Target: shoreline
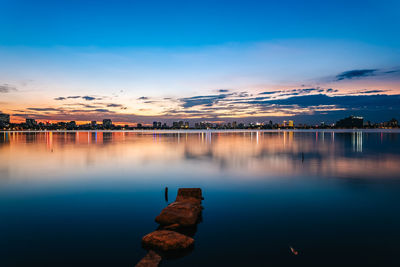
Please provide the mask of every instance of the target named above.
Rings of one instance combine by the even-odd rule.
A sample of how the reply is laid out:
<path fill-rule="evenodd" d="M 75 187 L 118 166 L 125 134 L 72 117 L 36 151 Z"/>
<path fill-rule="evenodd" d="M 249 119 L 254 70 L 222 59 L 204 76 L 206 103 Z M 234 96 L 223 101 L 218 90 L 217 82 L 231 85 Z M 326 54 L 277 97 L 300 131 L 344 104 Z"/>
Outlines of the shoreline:
<path fill-rule="evenodd" d="M 334 132 L 338 133 L 365 132 L 389 132 L 400 133 L 400 128 L 394 128 L 392 129 L 178 129 L 173 129 L 169 130 L 165 129 L 154 129 L 132 130 L 0 130 L 0 133 L 38 133 L 57 132 L 61 133 L 65 132 L 69 133 L 80 132 L 101 132 L 110 133 L 114 132 L 133 133 L 240 133 L 263 132 Z"/>

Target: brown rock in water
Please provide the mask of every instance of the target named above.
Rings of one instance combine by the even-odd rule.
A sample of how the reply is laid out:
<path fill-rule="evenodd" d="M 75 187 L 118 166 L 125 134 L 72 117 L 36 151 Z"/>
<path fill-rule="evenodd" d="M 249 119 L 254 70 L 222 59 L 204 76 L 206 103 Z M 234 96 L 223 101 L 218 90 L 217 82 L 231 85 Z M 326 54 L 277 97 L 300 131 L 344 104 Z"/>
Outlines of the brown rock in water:
<path fill-rule="evenodd" d="M 195 203 L 190 200 L 185 201 L 177 201 L 170 204 L 165 208 L 161 212 L 155 219 L 156 222 L 162 225 L 167 225 L 178 224 L 182 226 L 190 226 L 196 224 L 198 221 L 202 208 L 199 203 Z"/>
<path fill-rule="evenodd" d="M 147 255 L 140 260 L 140 262 L 134 267 L 157 267 L 162 259 L 162 257 L 152 250 L 151 250 L 146 254 Z"/>
<path fill-rule="evenodd" d="M 177 197 L 175 201 L 177 202 L 182 201 L 189 201 L 200 204 L 202 199 L 203 199 L 202 194 L 202 190 L 199 188 L 179 188 L 178 191 Z"/>
<path fill-rule="evenodd" d="M 166 230 L 175 230 L 181 227 L 182 226 L 176 223 L 175 224 L 167 225 L 163 226 L 162 228 Z"/>
<path fill-rule="evenodd" d="M 182 250 L 191 247 L 194 243 L 194 239 L 185 235 L 173 231 L 167 230 L 157 230 L 143 237 L 142 240 L 143 245 L 155 249 L 166 251 Z"/>

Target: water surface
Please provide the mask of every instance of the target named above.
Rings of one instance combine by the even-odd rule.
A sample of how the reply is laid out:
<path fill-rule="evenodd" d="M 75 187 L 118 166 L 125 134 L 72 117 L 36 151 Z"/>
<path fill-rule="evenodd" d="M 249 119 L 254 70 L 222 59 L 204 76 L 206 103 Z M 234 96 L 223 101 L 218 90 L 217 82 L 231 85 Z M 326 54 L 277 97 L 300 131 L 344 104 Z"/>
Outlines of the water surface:
<path fill-rule="evenodd" d="M 307 131 L 177 132 L 0 132 L 0 266 L 134 266 L 146 252 L 141 246 L 140 241 L 142 236 L 156 229 L 155 217 L 167 203 L 164 198 L 164 187 L 169 186 L 169 202 L 174 201 L 178 187 L 201 187 L 205 198 L 203 220 L 198 226 L 194 251 L 184 257 L 163 261 L 161 266 L 278 266 L 293 265 L 324 266 L 328 265 L 399 266 L 400 216 L 398 206 L 400 199 L 400 133 L 396 131 Z M 296 257 L 290 251 L 290 245 L 300 252 Z"/>

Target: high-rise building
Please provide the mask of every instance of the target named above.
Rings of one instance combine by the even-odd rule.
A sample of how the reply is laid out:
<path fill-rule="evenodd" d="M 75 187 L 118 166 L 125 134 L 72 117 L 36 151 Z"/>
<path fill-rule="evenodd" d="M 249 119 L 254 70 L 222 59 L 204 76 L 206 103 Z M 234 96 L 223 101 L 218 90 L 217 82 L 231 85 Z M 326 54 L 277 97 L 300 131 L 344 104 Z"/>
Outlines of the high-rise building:
<path fill-rule="evenodd" d="M 363 117 L 359 117 L 352 116 L 345 118 L 338 121 L 337 120 L 336 127 L 343 128 L 362 128 L 363 126 Z"/>
<path fill-rule="evenodd" d="M 293 120 L 289 120 L 288 123 L 288 127 L 294 127 L 294 121 Z"/>
<path fill-rule="evenodd" d="M 112 125 L 112 123 L 111 119 L 103 119 L 103 128 L 106 129 L 111 129 Z"/>
<path fill-rule="evenodd" d="M 37 123 L 35 119 L 27 118 L 26 119 L 26 125 L 29 127 L 33 127 L 37 125 Z"/>
<path fill-rule="evenodd" d="M 0 113 L 0 127 L 7 127 L 10 123 L 10 115 L 8 114 Z"/>

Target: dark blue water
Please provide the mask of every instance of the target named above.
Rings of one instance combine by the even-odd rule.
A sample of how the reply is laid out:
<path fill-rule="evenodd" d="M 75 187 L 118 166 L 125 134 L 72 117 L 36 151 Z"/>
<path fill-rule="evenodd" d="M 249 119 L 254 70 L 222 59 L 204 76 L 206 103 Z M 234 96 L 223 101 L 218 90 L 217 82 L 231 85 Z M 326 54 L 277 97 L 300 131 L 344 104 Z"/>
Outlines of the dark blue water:
<path fill-rule="evenodd" d="M 162 266 L 399 266 L 400 215 L 398 205 L 400 198 L 400 135 L 395 132 L 305 132 L 253 133 L 193 133 L 189 134 L 115 133 L 111 134 L 95 133 L 17 133 L 0 136 L 0 266 L 133 266 L 147 253 L 141 246 L 141 237 L 157 228 L 154 218 L 167 204 L 164 198 L 164 187 L 169 186 L 169 202 L 174 201 L 178 187 L 201 187 L 205 198 L 202 222 L 198 226 L 195 236 L 195 247 L 188 255 L 175 259 L 162 260 Z M 290 245 L 300 253 L 296 257 L 290 250 Z"/>

